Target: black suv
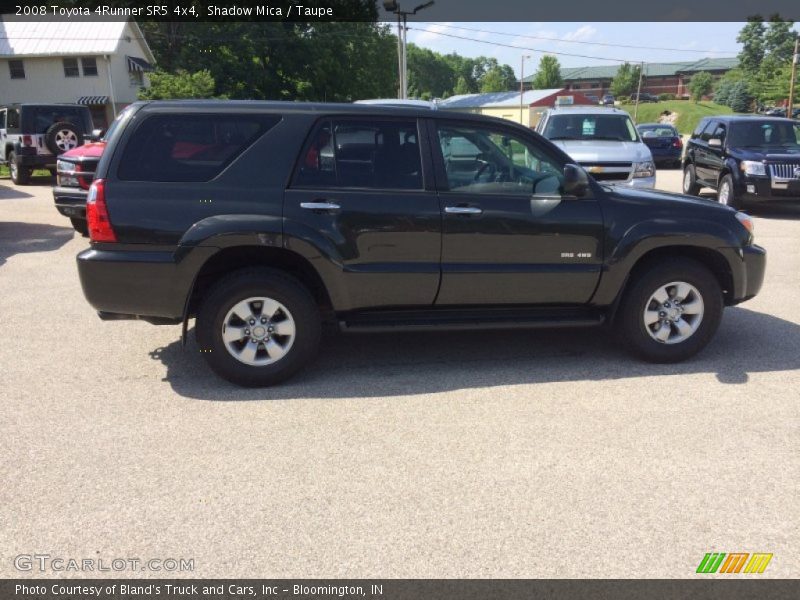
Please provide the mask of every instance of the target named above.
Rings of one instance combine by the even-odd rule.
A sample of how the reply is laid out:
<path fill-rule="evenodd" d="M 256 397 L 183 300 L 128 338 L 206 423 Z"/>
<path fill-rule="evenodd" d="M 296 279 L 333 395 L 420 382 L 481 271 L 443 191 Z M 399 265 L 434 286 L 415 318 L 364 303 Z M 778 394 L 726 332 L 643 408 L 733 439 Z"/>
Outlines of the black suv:
<path fill-rule="evenodd" d="M 729 208 L 682 196 L 598 184 L 554 145 L 527 128 L 499 119 L 444 111 L 364 105 L 221 101 L 169 101 L 136 104 L 118 124 L 100 161 L 86 206 L 92 246 L 76 257 L 84 294 L 103 319 L 137 318 L 156 323 L 185 324 L 194 316 L 199 350 L 216 373 L 241 385 L 268 385 L 286 378 L 310 360 L 318 346 L 323 318 L 348 331 L 429 331 L 437 329 L 591 326 L 613 321 L 632 350 L 649 361 L 672 362 L 692 356 L 708 343 L 720 323 L 723 307 L 744 301 L 758 293 L 765 272 L 765 250 L 753 244 L 751 218 Z"/>
<path fill-rule="evenodd" d="M 683 165 L 683 193 L 696 195 L 703 186 L 716 190 L 718 202 L 737 208 L 749 202 L 800 201 L 800 123 L 785 118 L 756 116 L 721 116 L 702 118 L 687 144 Z"/>
<path fill-rule="evenodd" d="M 0 164 L 8 164 L 12 181 L 19 185 L 27 184 L 35 168 L 49 169 L 55 176 L 57 156 L 84 144 L 84 138 L 92 132 L 93 126 L 90 112 L 87 106 L 75 104 L 12 104 L 0 106 Z"/>

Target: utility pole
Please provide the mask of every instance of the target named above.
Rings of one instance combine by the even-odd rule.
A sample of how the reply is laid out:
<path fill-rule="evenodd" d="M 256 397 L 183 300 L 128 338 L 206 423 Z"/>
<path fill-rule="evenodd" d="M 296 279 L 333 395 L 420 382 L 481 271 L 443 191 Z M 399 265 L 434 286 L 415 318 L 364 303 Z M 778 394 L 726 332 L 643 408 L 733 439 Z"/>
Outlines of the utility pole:
<path fill-rule="evenodd" d="M 529 55 L 522 55 L 521 58 L 520 83 L 520 124 L 524 124 L 523 119 L 524 93 L 524 62 L 526 58 L 528 59 L 532 57 Z"/>
<path fill-rule="evenodd" d="M 800 59 L 799 50 L 800 36 L 798 36 L 795 41 L 794 53 L 793 56 L 789 95 L 786 116 L 792 119 L 793 113 L 794 93 L 796 77 L 797 65 Z"/>
<path fill-rule="evenodd" d="M 395 0 L 384 0 L 383 4 L 386 11 L 397 15 L 398 39 L 398 80 L 399 84 L 398 95 L 399 99 L 406 99 L 408 87 L 407 82 L 407 15 L 414 15 L 419 11 L 434 5 L 434 0 L 431 0 L 414 8 L 413 11 L 401 11 L 399 3 Z"/>
<path fill-rule="evenodd" d="M 634 122 L 638 124 L 638 109 L 640 98 L 641 91 L 642 79 L 644 68 L 644 61 L 640 65 L 640 72 L 638 82 L 636 102 L 635 103 Z"/>

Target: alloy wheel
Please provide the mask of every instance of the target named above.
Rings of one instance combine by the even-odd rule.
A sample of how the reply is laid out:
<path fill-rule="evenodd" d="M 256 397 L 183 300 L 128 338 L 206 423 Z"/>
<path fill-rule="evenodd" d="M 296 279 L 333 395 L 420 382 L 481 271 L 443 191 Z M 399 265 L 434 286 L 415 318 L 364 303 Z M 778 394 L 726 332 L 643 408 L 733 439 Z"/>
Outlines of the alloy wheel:
<path fill-rule="evenodd" d="M 690 284 L 682 281 L 674 281 L 661 286 L 653 293 L 646 304 L 643 316 L 644 324 L 650 337 L 660 343 L 669 344 L 677 344 L 685 341 L 697 331 L 703 318 L 704 310 L 704 303 L 701 295 L 697 288 Z"/>
<path fill-rule="evenodd" d="M 227 313 L 223 321 L 221 334 L 223 342 L 229 354 L 239 361 L 250 366 L 263 366 L 275 363 L 287 354 L 295 341 L 296 329 L 294 318 L 285 306 L 272 298 L 264 297 L 250 297 L 235 304 Z"/>

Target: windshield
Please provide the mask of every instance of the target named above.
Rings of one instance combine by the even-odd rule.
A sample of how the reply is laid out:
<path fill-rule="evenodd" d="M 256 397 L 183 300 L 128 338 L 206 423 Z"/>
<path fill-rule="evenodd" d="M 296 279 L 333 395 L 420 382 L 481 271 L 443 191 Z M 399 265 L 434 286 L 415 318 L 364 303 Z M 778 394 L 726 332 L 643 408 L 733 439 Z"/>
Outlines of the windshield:
<path fill-rule="evenodd" d="M 796 148 L 800 147 L 800 126 L 787 121 L 764 121 L 760 121 L 733 123 L 730 128 L 728 143 L 733 147 L 783 147 Z"/>
<path fill-rule="evenodd" d="M 620 141 L 638 141 L 638 136 L 635 128 L 628 115 L 611 114 L 613 115 L 597 114 L 582 115 L 578 114 L 564 114 L 553 116 L 548 122 L 543 135 L 550 140 L 597 140 Z"/>

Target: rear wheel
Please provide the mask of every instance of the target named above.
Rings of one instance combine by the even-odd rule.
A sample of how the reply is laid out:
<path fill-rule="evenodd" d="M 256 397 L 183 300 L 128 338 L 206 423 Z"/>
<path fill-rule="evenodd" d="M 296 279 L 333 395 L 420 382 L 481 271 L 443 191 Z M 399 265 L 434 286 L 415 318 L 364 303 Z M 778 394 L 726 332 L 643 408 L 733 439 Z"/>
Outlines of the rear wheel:
<path fill-rule="evenodd" d="M 10 175 L 12 182 L 17 185 L 25 185 L 29 183 L 32 172 L 32 170 L 18 165 L 17 162 L 15 153 L 11 152 L 8 156 L 8 160 Z"/>
<path fill-rule="evenodd" d="M 732 207 L 738 209 L 739 205 L 739 201 L 736 197 L 732 177 L 728 174 L 721 179 L 718 190 L 717 199 L 720 204 Z"/>
<path fill-rule="evenodd" d="M 215 373 L 232 382 L 249 388 L 273 385 L 288 378 L 312 359 L 318 347 L 321 332 L 320 315 L 314 299 L 307 289 L 293 278 L 275 270 L 255 268 L 241 270 L 220 281 L 210 292 L 202 304 L 197 316 L 196 331 L 197 341 L 204 358 Z"/>
<path fill-rule="evenodd" d="M 715 276 L 701 264 L 689 259 L 679 258 L 663 263 L 654 263 L 635 279 L 626 292 L 620 308 L 619 319 L 620 331 L 629 349 L 638 356 L 650 362 L 665 363 L 678 362 L 693 356 L 708 344 L 719 326 L 724 306 L 721 288 Z"/>
<path fill-rule="evenodd" d="M 693 195 L 698 195 L 701 186 L 697 182 L 695 169 L 692 163 L 688 163 L 684 168 L 682 189 L 684 194 Z"/>

